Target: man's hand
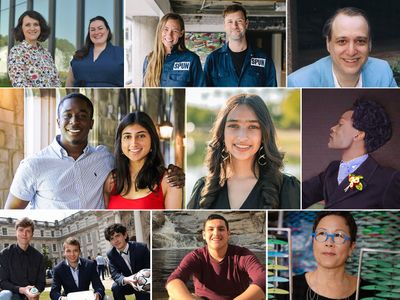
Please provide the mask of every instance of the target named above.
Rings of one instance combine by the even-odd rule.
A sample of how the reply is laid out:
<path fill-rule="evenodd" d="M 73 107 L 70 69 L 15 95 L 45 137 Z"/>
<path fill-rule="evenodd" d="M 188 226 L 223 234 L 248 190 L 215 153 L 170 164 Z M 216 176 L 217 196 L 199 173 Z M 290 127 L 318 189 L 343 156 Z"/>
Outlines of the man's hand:
<path fill-rule="evenodd" d="M 182 169 L 175 165 L 171 164 L 170 164 L 167 169 L 167 181 L 171 187 L 174 187 L 183 188 L 185 184 L 185 174 Z"/>
<path fill-rule="evenodd" d="M 123 278 L 123 280 L 125 284 L 130 284 L 137 292 L 138 290 L 136 286 L 137 280 L 136 281 L 136 277 L 135 275 L 137 274 L 132 274 L 134 275 L 128 276 Z"/>
<path fill-rule="evenodd" d="M 96 293 L 95 294 L 95 300 L 100 300 L 101 299 L 100 294 Z"/>

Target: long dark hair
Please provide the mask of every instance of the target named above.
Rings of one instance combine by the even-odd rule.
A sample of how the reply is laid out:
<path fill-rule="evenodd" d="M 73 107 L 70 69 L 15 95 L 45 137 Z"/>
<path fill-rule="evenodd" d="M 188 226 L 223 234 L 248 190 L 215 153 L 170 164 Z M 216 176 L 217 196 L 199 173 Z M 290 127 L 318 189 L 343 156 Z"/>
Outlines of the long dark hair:
<path fill-rule="evenodd" d="M 140 111 L 136 111 L 125 116 L 119 124 L 116 132 L 115 147 L 114 156 L 115 154 L 116 168 L 116 188 L 114 192 L 116 194 L 120 194 L 124 191 L 128 193 L 132 185 L 130 171 L 130 166 L 129 159 L 123 154 L 121 146 L 121 139 L 122 131 L 128 126 L 134 124 L 138 124 L 145 128 L 149 132 L 151 140 L 151 150 L 148 154 L 144 164 L 137 176 L 135 183 L 135 189 L 143 189 L 148 188 L 153 192 L 160 183 L 165 171 L 164 160 L 160 150 L 160 146 L 159 137 L 155 126 L 151 118 L 145 113 Z"/>
<path fill-rule="evenodd" d="M 84 46 L 80 49 L 76 51 L 73 57 L 76 59 L 82 59 L 86 56 L 88 55 L 90 47 L 93 47 L 94 45 L 90 38 L 90 27 L 91 23 L 97 20 L 102 21 L 108 30 L 107 42 L 111 41 L 112 35 L 109 25 L 108 24 L 108 23 L 104 17 L 100 16 L 97 16 L 89 20 L 88 31 L 85 40 Z"/>
<path fill-rule="evenodd" d="M 209 172 L 206 178 L 205 185 L 201 193 L 200 208 L 209 208 L 216 199 L 221 188 L 226 183 L 226 171 L 228 160 L 223 160 L 224 140 L 224 132 L 227 116 L 234 109 L 240 105 L 246 105 L 252 109 L 257 117 L 261 128 L 263 149 L 258 150 L 252 168 L 255 175 L 256 165 L 260 156 L 265 155 L 266 164 L 258 166 L 260 177 L 262 181 L 262 195 L 264 199 L 264 208 L 279 208 L 279 194 L 283 178 L 280 169 L 284 166 L 282 162 L 284 155 L 278 151 L 275 139 L 276 134 L 273 122 L 267 107 L 263 100 L 258 95 L 250 94 L 239 94 L 229 98 L 224 109 L 220 109 L 212 130 L 212 138 L 209 144 L 206 159 L 206 164 Z"/>

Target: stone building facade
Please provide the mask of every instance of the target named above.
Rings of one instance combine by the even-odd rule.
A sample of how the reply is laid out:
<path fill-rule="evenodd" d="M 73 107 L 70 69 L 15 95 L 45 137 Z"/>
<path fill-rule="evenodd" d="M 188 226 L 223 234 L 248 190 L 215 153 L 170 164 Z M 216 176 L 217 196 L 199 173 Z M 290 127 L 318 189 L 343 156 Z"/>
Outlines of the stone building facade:
<path fill-rule="evenodd" d="M 35 227 L 34 234 L 31 245 L 43 253 L 46 253 L 48 257 L 52 262 L 53 266 L 63 259 L 63 243 L 66 238 L 73 236 L 79 239 L 81 244 L 81 256 L 87 258 L 89 255 L 92 259 L 99 253 L 104 256 L 111 248 L 111 244 L 104 238 L 104 229 L 108 226 L 114 223 L 121 223 L 128 228 L 128 234 L 130 239 L 145 243 L 149 246 L 150 240 L 150 213 L 146 211 L 80 211 L 59 221 L 50 222 L 42 221 L 35 221 Z M 16 242 L 15 231 L 15 223 L 17 219 L 13 218 L 6 218 L 2 217 L 0 220 L 0 250 L 1 250 Z"/>

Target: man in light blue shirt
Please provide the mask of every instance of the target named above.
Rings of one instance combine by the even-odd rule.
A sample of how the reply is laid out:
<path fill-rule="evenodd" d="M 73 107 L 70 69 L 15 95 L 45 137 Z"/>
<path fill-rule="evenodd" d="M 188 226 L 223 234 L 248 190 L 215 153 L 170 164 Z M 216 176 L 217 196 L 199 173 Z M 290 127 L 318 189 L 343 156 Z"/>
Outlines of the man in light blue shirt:
<path fill-rule="evenodd" d="M 15 175 L 6 204 L 4 208 L 23 208 L 27 207 L 41 209 L 99 209 L 104 208 L 103 189 L 104 182 L 114 167 L 114 159 L 104 146 L 93 147 L 88 145 L 88 135 L 93 125 L 93 104 L 87 97 L 79 93 L 70 93 L 59 102 L 57 122 L 61 132 L 50 145 L 31 157 L 24 159 L 21 163 Z"/>
<path fill-rule="evenodd" d="M 346 7 L 337 10 L 334 14 L 325 24 L 323 28 L 323 34 L 326 40 L 326 46 L 330 56 L 325 57 L 292 73 L 288 77 L 288 87 L 397 87 L 392 71 L 389 65 L 386 61 L 380 59 L 369 57 L 372 45 L 370 25 L 365 12 L 357 8 L 351 7 Z"/>

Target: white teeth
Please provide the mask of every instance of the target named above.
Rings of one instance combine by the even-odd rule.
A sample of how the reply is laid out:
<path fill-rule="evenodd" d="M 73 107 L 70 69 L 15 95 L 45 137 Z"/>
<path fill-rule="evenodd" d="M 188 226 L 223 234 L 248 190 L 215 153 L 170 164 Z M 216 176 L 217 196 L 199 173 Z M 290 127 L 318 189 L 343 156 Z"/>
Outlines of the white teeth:
<path fill-rule="evenodd" d="M 252 146 L 240 145 L 235 144 L 236 147 L 242 149 L 247 149 L 251 147 Z"/>
<path fill-rule="evenodd" d="M 141 149 L 129 149 L 129 152 L 137 153 L 141 151 Z"/>
<path fill-rule="evenodd" d="M 76 130 L 70 129 L 68 130 L 72 133 L 79 133 L 80 131 L 81 130 Z"/>

